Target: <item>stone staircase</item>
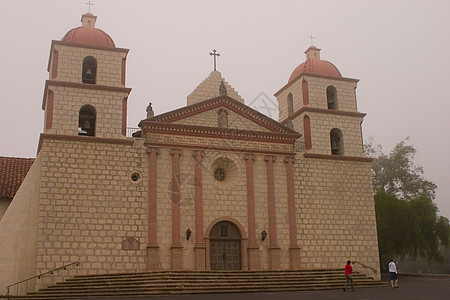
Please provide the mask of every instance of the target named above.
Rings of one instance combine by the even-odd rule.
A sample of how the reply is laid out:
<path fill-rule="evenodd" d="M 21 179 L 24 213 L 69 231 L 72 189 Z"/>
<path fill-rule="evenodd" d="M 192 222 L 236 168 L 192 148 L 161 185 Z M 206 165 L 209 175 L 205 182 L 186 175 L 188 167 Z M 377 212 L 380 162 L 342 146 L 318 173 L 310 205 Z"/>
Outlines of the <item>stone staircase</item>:
<path fill-rule="evenodd" d="M 265 271 L 169 271 L 138 273 L 95 275 L 76 276 L 46 288 L 21 297 L 18 299 L 75 299 L 97 297 L 119 297 L 188 294 L 227 293 L 290 291 L 336 289 L 341 289 L 345 282 L 343 270 L 327 270 Z M 353 272 L 355 288 L 387 286 L 385 282 L 376 281 L 369 277 Z"/>

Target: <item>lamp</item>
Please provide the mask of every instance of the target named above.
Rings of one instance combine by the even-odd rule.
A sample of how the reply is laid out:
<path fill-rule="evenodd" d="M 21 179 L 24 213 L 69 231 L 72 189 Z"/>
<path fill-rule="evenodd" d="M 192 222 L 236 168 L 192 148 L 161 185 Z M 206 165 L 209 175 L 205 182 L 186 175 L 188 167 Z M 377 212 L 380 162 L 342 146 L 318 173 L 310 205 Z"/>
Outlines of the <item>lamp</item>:
<path fill-rule="evenodd" d="M 264 241 L 265 240 L 267 236 L 267 233 L 264 229 L 261 233 L 261 240 Z"/>
<path fill-rule="evenodd" d="M 188 228 L 186 231 L 186 240 L 190 240 L 189 239 L 192 233 L 192 231 Z"/>

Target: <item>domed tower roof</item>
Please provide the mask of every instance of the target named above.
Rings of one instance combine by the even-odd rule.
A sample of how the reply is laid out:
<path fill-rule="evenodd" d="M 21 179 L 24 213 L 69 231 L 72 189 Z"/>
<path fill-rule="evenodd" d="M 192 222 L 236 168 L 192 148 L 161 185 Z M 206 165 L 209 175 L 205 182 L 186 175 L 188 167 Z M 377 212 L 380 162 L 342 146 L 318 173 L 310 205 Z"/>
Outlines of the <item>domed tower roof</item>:
<path fill-rule="evenodd" d="M 321 75 L 336 77 L 342 78 L 340 71 L 333 64 L 329 62 L 324 60 L 320 60 L 320 50 L 314 46 L 310 46 L 305 52 L 307 60 L 295 68 L 290 77 L 288 83 L 292 82 L 296 78 L 303 73 L 307 73 Z"/>
<path fill-rule="evenodd" d="M 115 43 L 109 35 L 103 31 L 99 29 L 95 28 L 95 25 L 97 17 L 90 13 L 82 14 L 81 23 L 82 21 L 82 26 L 74 28 L 65 34 L 61 41 L 74 43 L 83 44 L 94 46 L 115 47 Z"/>

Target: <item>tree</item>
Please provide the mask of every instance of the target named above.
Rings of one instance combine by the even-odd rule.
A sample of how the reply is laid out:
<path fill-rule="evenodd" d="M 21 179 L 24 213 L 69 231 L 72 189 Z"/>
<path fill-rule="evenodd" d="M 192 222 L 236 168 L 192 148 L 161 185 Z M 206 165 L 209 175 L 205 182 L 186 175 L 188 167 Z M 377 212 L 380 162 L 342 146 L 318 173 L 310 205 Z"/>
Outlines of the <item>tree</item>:
<path fill-rule="evenodd" d="M 430 260 L 443 261 L 442 250 L 450 246 L 450 227 L 448 219 L 438 215 L 438 208 L 433 202 L 437 186 L 432 182 L 423 178 L 423 169 L 414 165 L 413 161 L 416 151 L 413 146 L 407 144 L 408 138 L 396 145 L 389 155 L 383 154 L 381 145 L 374 145 L 372 138 L 365 145 L 365 153 L 370 157 L 374 158 L 372 166 L 374 191 L 375 191 L 375 205 L 381 265 L 384 270 L 387 261 L 394 257 L 403 258 L 407 256 L 413 258 L 421 257 Z"/>
<path fill-rule="evenodd" d="M 391 152 L 387 155 L 383 154 L 381 145 L 374 145 L 372 137 L 364 146 L 365 154 L 374 159 L 372 166 L 373 180 L 374 190 L 382 190 L 389 194 L 395 195 L 400 199 L 406 199 L 421 196 L 425 196 L 431 199 L 435 199 L 437 185 L 423 178 L 423 168 L 415 166 L 413 161 L 416 153 L 414 146 L 407 144 L 408 138 L 397 144 Z"/>

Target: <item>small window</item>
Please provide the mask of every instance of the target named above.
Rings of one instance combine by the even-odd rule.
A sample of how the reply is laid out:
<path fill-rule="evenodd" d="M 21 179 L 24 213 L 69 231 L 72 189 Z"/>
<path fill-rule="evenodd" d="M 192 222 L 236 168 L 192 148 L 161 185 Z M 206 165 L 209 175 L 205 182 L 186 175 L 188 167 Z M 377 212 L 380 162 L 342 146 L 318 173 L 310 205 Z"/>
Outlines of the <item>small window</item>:
<path fill-rule="evenodd" d="M 336 128 L 333 128 L 330 132 L 330 137 L 331 149 L 332 155 L 344 155 L 344 149 L 343 136 L 342 131 Z"/>
<path fill-rule="evenodd" d="M 94 84 L 96 83 L 97 61 L 93 56 L 88 56 L 84 58 L 83 62 L 82 77 L 82 81 L 83 83 Z"/>
<path fill-rule="evenodd" d="M 293 104 L 293 97 L 292 93 L 289 93 L 287 97 L 287 104 L 288 116 L 292 115 L 294 111 Z"/>
<path fill-rule="evenodd" d="M 218 181 L 224 181 L 225 179 L 225 173 L 224 169 L 220 168 L 217 168 L 214 172 L 214 178 Z"/>
<path fill-rule="evenodd" d="M 328 109 L 338 109 L 337 92 L 336 88 L 333 86 L 328 86 L 326 90 L 327 96 L 327 103 Z"/>
<path fill-rule="evenodd" d="M 78 134 L 79 135 L 90 136 L 94 136 L 95 134 L 96 120 L 96 111 L 94 107 L 90 105 L 85 105 L 80 109 L 79 113 Z"/>

